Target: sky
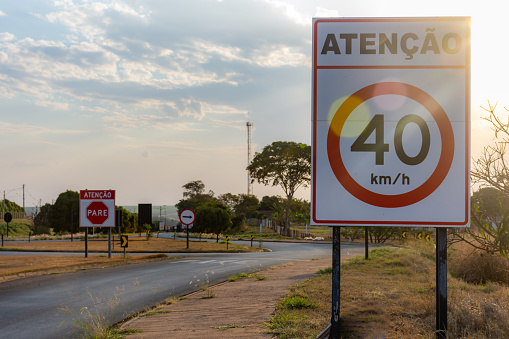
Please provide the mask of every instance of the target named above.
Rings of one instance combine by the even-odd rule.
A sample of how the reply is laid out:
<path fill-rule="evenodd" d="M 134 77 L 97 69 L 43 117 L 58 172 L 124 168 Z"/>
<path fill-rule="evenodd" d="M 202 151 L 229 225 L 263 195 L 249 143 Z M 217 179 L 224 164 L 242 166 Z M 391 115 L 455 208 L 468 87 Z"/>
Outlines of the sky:
<path fill-rule="evenodd" d="M 182 197 L 182 186 L 191 180 L 200 180 L 217 195 L 247 193 L 247 120 L 252 123 L 252 153 L 275 141 L 292 141 L 311 144 L 311 87 L 312 17 L 383 17 L 470 16 L 472 21 L 471 109 L 472 129 L 472 159 L 478 157 L 483 147 L 492 142 L 493 137 L 488 124 L 481 120 L 488 102 L 498 103 L 497 113 L 506 117 L 509 104 L 506 81 L 509 77 L 506 61 L 509 50 L 505 13 L 498 1 L 428 1 L 420 3 L 390 0 L 347 1 L 273 0 L 97 0 L 22 0 L 0 2 L 0 193 L 21 205 L 25 184 L 25 205 L 29 207 L 54 201 L 64 190 L 115 189 L 117 206 L 150 203 L 157 205 L 175 205 Z M 260 198 L 265 195 L 284 195 L 282 188 L 265 186 L 255 183 L 252 191 Z M 310 200 L 310 189 L 300 189 L 295 197 Z"/>

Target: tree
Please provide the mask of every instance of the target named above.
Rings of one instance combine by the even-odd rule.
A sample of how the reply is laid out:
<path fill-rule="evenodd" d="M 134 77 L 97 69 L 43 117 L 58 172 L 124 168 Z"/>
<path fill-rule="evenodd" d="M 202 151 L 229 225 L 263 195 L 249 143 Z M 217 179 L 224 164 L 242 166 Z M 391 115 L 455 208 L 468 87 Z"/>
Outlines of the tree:
<path fill-rule="evenodd" d="M 137 225 L 138 215 L 137 213 L 132 213 L 127 210 L 121 206 L 117 206 L 116 209 L 121 211 L 122 215 L 121 233 L 128 232 L 135 232 L 134 224 L 135 225 Z"/>
<path fill-rule="evenodd" d="M 186 198 L 192 198 L 196 196 L 204 193 L 205 189 L 205 185 L 201 180 L 197 180 L 195 181 L 191 181 L 186 184 L 182 186 L 185 190 L 183 193 L 183 197 Z"/>
<path fill-rule="evenodd" d="M 208 192 L 209 193 L 205 193 L 205 186 L 201 180 L 195 180 L 197 181 L 192 181 L 182 186 L 185 190 L 183 194 L 184 199 L 182 199 L 175 205 L 177 209 L 179 214 L 186 209 L 190 209 L 196 212 L 196 210 L 199 206 L 208 202 L 215 201 L 214 194 L 213 190 Z"/>
<path fill-rule="evenodd" d="M 71 219 L 73 223 L 73 230 L 74 232 L 78 231 L 79 219 L 79 192 L 68 190 L 60 194 L 54 204 L 50 209 L 48 215 L 48 220 L 55 233 L 71 232 Z"/>
<path fill-rule="evenodd" d="M 257 197 L 253 195 L 243 194 L 238 195 L 239 198 L 237 203 L 234 207 L 234 211 L 236 215 L 244 214 L 248 218 L 253 218 L 257 217 L 259 213 L 257 212 L 259 205 L 259 201 Z"/>
<path fill-rule="evenodd" d="M 203 232 L 214 233 L 218 235 L 229 230 L 231 226 L 231 214 L 227 207 L 215 201 L 211 201 L 204 204 L 198 207 L 196 213 L 196 219 L 193 227 L 195 232 Z"/>
<path fill-rule="evenodd" d="M 484 148 L 480 158 L 473 162 L 471 173 L 472 183 L 478 185 L 482 188 L 491 188 L 486 192 L 474 194 L 473 205 L 471 209 L 471 227 L 466 229 L 466 235 L 456 232 L 454 240 L 466 241 L 474 247 L 492 254 L 497 253 L 506 257 L 509 251 L 509 214 L 507 209 L 499 209 L 493 206 L 493 189 L 497 190 L 499 194 L 495 195 L 495 200 L 506 201 L 509 196 L 509 166 L 506 155 L 509 138 L 509 123 L 505 124 L 495 113 L 496 105 L 491 105 L 488 101 L 488 108 L 483 108 L 489 113 L 488 117 L 482 118 L 490 123 L 495 137 L 495 144 Z"/>
<path fill-rule="evenodd" d="M 261 201 L 260 202 L 259 211 L 267 211 L 274 210 L 274 206 L 280 204 L 281 202 L 281 197 L 279 196 L 263 196 Z"/>
<path fill-rule="evenodd" d="M 25 212 L 23 208 L 24 207 L 19 206 L 18 204 L 7 199 L 4 199 L 3 202 L 3 207 L 5 211 L 14 212 Z"/>
<path fill-rule="evenodd" d="M 265 185 L 280 186 L 285 192 L 288 203 L 286 207 L 285 226 L 286 232 L 289 233 L 289 220 L 290 204 L 298 188 L 303 187 L 307 187 L 311 179 L 311 147 L 307 145 L 294 142 L 278 141 L 264 147 L 261 153 L 257 152 L 251 163 L 247 168 L 249 172 L 253 182 L 256 181 Z"/>
<path fill-rule="evenodd" d="M 239 203 L 239 196 L 231 193 L 226 193 L 218 196 L 217 200 L 222 204 L 228 208 L 231 210 L 229 211 L 234 211 L 235 206 Z"/>
<path fill-rule="evenodd" d="M 49 212 L 52 206 L 51 204 L 46 203 L 45 205 L 41 206 L 41 208 L 34 218 L 34 234 L 40 234 L 44 233 L 49 234 L 51 225 L 50 226 L 49 219 Z"/>

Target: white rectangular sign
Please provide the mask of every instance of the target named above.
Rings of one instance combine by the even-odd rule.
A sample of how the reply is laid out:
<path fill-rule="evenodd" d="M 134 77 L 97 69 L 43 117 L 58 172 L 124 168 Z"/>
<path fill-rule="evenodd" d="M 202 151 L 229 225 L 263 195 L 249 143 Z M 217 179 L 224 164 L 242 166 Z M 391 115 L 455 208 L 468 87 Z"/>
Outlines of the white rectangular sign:
<path fill-rule="evenodd" d="M 80 227 L 115 227 L 115 190 L 80 190 Z"/>
<path fill-rule="evenodd" d="M 312 205 L 311 222 L 315 225 L 342 225 L 395 226 L 417 225 L 440 227 L 459 227 L 469 224 L 470 94 L 470 17 L 444 17 L 440 18 L 377 18 L 313 19 L 312 148 Z"/>

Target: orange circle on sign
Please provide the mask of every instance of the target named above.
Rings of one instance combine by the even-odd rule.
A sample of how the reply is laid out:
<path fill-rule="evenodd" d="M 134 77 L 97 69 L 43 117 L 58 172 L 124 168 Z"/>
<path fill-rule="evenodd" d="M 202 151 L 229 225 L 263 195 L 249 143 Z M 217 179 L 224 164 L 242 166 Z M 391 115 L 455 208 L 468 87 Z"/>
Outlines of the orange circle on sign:
<path fill-rule="evenodd" d="M 345 100 L 337 110 L 330 124 L 327 140 L 327 152 L 331 167 L 337 179 L 348 192 L 360 200 L 371 205 L 386 208 L 394 208 L 408 206 L 420 201 L 428 196 L 438 188 L 446 177 L 451 166 L 454 154 L 454 136 L 451 124 L 444 110 L 434 98 L 424 91 L 412 85 L 396 82 L 384 82 L 367 86 L 359 90 Z M 441 154 L 437 166 L 429 178 L 421 185 L 415 189 L 406 193 L 394 195 L 386 195 L 373 192 L 365 188 L 356 182 L 348 172 L 343 162 L 340 151 L 341 132 L 348 117 L 359 105 L 367 100 L 382 95 L 396 95 L 405 96 L 415 101 L 428 110 L 436 122 L 441 136 Z"/>

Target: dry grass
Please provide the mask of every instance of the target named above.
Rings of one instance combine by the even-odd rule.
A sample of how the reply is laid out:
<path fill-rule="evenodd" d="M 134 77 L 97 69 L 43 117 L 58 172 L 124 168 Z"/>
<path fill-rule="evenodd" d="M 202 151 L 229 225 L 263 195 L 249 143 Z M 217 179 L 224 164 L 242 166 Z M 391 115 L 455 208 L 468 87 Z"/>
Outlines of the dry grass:
<path fill-rule="evenodd" d="M 354 258 L 341 266 L 341 298 L 340 313 L 343 338 L 435 338 L 435 269 L 433 244 L 411 243 L 408 249 L 391 250 L 387 249 L 376 249 L 371 253 L 368 262 L 362 258 Z M 509 338 L 509 288 L 496 283 L 470 284 L 450 276 L 448 280 L 448 310 L 449 338 Z M 330 319 L 331 301 L 331 273 L 322 275 L 296 287 L 289 296 L 298 295 L 310 299 L 317 309 L 292 310 L 280 307 L 272 320 L 270 327 L 272 332 L 284 338 L 306 338 L 315 336 L 325 328 Z"/>
<path fill-rule="evenodd" d="M 509 260 L 498 255 L 487 254 L 475 249 L 466 243 L 459 243 L 454 246 L 453 251 L 451 251 L 450 270 L 453 275 L 469 283 L 483 284 L 487 282 L 496 282 L 509 285 Z"/>
<path fill-rule="evenodd" d="M 186 240 L 178 240 L 158 238 L 151 238 L 147 241 L 145 237 L 129 237 L 128 247 L 126 248 L 126 252 L 170 252 L 174 253 L 200 251 L 207 252 L 222 251 L 226 251 L 226 244 L 203 241 L 189 241 L 189 249 L 185 248 L 187 244 Z M 6 250 L 11 249 L 34 250 L 45 250 L 49 251 L 53 250 L 62 251 L 79 251 L 84 253 L 85 249 L 85 241 L 62 241 L 54 242 L 44 241 L 18 242 L 12 243 L 5 241 L 2 249 Z M 106 240 L 88 240 L 88 251 L 97 251 L 108 252 L 108 241 Z M 254 247 L 235 245 L 230 244 L 228 252 L 249 251 L 253 251 L 260 250 Z M 120 247 L 120 242 L 115 238 L 114 252 L 123 252 L 123 248 Z"/>

